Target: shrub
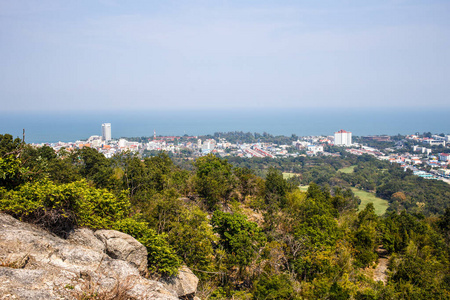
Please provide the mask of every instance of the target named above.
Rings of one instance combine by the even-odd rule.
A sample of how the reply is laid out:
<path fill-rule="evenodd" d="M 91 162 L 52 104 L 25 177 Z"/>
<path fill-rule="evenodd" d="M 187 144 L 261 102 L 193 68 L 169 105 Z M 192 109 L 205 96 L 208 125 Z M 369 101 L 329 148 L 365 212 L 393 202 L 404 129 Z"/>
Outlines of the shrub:
<path fill-rule="evenodd" d="M 181 262 L 172 247 L 168 243 L 166 234 L 157 234 L 155 230 L 149 228 L 146 222 L 138 221 L 131 218 L 125 218 L 115 223 L 113 229 L 129 234 L 135 238 L 147 248 L 148 254 L 149 271 L 152 273 L 160 273 L 166 275 L 176 275 L 180 266 Z"/>
<path fill-rule="evenodd" d="M 235 213 L 233 214 L 219 211 L 215 211 L 212 218 L 212 222 L 215 232 L 219 234 L 220 238 L 220 242 L 224 248 L 229 254 L 229 259 L 231 263 L 241 267 L 248 266 L 255 257 L 256 257 L 258 249 L 264 245 L 266 240 L 266 237 L 256 223 L 247 221 L 247 216 Z"/>
<path fill-rule="evenodd" d="M 45 180 L 41 182 L 27 183 L 21 186 L 19 190 L 6 192 L 0 200 L 0 210 L 8 213 L 25 221 L 40 225 L 49 230 L 61 236 L 65 236 L 69 230 L 76 226 L 84 226 L 96 229 L 99 228 L 110 228 L 117 221 L 123 218 L 129 214 L 129 200 L 123 195 L 117 197 L 105 189 L 98 189 L 91 187 L 85 180 L 77 181 L 72 183 L 57 185 L 49 180 Z"/>
<path fill-rule="evenodd" d="M 295 296 L 291 281 L 288 275 L 284 274 L 277 274 L 279 275 L 268 276 L 264 275 L 256 282 L 253 289 L 253 293 L 254 299 L 294 299 Z"/>
<path fill-rule="evenodd" d="M 84 180 L 71 183 L 58 185 L 48 180 L 40 182 L 23 184 L 18 191 L 0 192 L 3 196 L 0 200 L 0 210 L 8 213 L 25 221 L 39 225 L 54 233 L 64 237 L 74 227 L 83 226 L 95 229 L 104 228 L 115 229 L 131 235 L 144 245 L 148 249 L 149 270 L 153 273 L 157 272 L 169 275 L 175 274 L 180 264 L 179 259 L 168 243 L 166 235 L 159 235 L 144 222 L 140 222 L 128 217 L 130 213 L 130 203 L 124 192 L 120 196 L 116 196 L 105 189 L 98 189 L 91 186 Z"/>

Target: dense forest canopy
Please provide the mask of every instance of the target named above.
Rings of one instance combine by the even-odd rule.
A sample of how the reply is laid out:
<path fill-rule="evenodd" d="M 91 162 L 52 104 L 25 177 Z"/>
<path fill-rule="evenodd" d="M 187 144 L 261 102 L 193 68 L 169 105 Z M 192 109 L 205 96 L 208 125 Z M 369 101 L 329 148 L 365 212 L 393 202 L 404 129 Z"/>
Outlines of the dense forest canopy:
<path fill-rule="evenodd" d="M 229 163 L 237 167 L 245 167 L 254 170 L 256 174 L 264 177 L 270 168 L 274 168 L 283 172 L 288 172 L 297 175 L 288 179 L 293 183 L 300 185 L 308 185 L 311 181 L 323 186 L 346 188 L 352 187 L 376 193 L 377 196 L 390 202 L 389 211 L 395 211 L 399 212 L 405 209 L 411 213 L 420 213 L 426 216 L 442 215 L 449 206 L 450 192 L 450 185 L 442 181 L 436 180 L 427 180 L 413 175 L 410 170 L 404 171 L 399 165 L 379 160 L 369 155 L 356 156 L 346 153 L 338 157 L 325 156 L 311 157 L 279 158 L 275 159 L 267 158 L 254 158 L 250 159 L 237 157 L 228 158 Z M 354 165 L 353 171 L 349 173 L 340 172 L 340 170 Z M 401 199 L 395 198 L 400 195 L 404 195 Z"/>
<path fill-rule="evenodd" d="M 193 162 L 172 160 L 165 152 L 143 159 L 132 153 L 121 153 L 109 159 L 91 148 L 57 152 L 46 146 L 35 148 L 5 134 L 0 136 L 0 210 L 23 220 L 43 227 L 63 237 L 75 227 L 112 228 L 132 235 L 148 248 L 149 272 L 154 277 L 175 274 L 183 263 L 191 268 L 200 279 L 199 296 L 203 299 L 450 299 L 450 274 L 449 253 L 450 231 L 449 187 L 444 183 L 420 179 L 394 165 L 365 156 L 356 156 L 277 159 L 222 159 L 211 154 L 199 158 Z M 358 210 L 359 200 L 349 187 L 370 191 L 391 202 L 386 215 L 378 216 L 371 204 Z M 378 276 L 379 266 L 387 263 L 388 273 Z M 354 172 L 344 173 L 338 170 L 354 165 Z M 282 171 L 297 174 L 288 180 L 283 177 Z M 301 185 L 310 185 L 306 193 L 297 187 Z"/>

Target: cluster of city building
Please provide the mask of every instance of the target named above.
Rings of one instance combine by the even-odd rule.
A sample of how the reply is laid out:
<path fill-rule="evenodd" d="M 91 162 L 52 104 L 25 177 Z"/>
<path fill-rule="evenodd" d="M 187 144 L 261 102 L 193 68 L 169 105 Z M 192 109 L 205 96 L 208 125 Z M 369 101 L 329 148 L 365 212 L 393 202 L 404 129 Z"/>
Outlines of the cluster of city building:
<path fill-rule="evenodd" d="M 415 145 L 412 146 L 412 153 L 407 152 L 403 153 L 396 153 L 395 149 L 387 148 L 382 151 L 375 148 L 365 146 L 361 146 L 357 148 L 349 148 L 345 150 L 351 153 L 357 155 L 367 154 L 372 155 L 381 160 L 386 160 L 392 163 L 396 163 L 403 167 L 405 171 L 409 169 L 413 171 L 413 174 L 426 179 L 441 179 L 449 183 L 450 183 L 450 154 L 439 152 L 439 148 L 434 150 L 430 147 L 437 146 L 445 147 L 450 141 L 450 135 L 440 136 L 434 135 L 430 138 L 424 137 L 420 137 L 417 135 L 410 135 L 405 137 L 407 141 L 413 141 Z M 400 149 L 404 146 L 400 140 L 395 148 Z"/>
<path fill-rule="evenodd" d="M 117 139 L 112 139 L 110 122 L 102 124 L 102 136 L 94 135 L 85 140 L 80 140 L 73 142 L 61 142 L 48 144 L 57 151 L 63 148 L 68 151 L 85 147 L 94 148 L 107 157 L 111 157 L 116 154 L 124 151 L 139 152 L 143 153 L 145 150 L 152 151 L 166 151 L 176 154 L 184 151 L 190 153 L 192 157 L 205 155 L 211 152 L 221 156 L 260 157 L 268 157 L 273 158 L 278 157 L 295 156 L 299 155 L 297 151 L 289 151 L 289 148 L 305 152 L 307 156 L 324 155 L 336 155 L 336 154 L 324 152 L 324 145 L 352 146 L 352 133 L 342 130 L 335 133 L 334 136 L 313 136 L 303 137 L 292 143 L 292 145 L 278 145 L 271 143 L 231 143 L 222 138 L 214 139 L 200 139 L 196 136 L 171 136 L 157 137 L 155 131 L 152 139 L 150 137 L 146 143 L 131 141 L 123 138 Z"/>
<path fill-rule="evenodd" d="M 417 135 L 409 135 L 405 138 L 408 140 L 414 141 L 425 144 L 431 146 L 437 146 L 441 145 L 445 147 L 450 141 L 450 135 L 441 136 L 437 135 L 433 135 L 430 137 L 420 137 Z"/>
<path fill-rule="evenodd" d="M 335 132 L 333 136 L 309 136 L 301 137 L 290 145 L 280 145 L 262 142 L 254 143 L 230 143 L 223 138 L 211 139 L 200 139 L 196 136 L 171 136 L 157 137 L 155 132 L 145 143 L 127 140 L 123 138 L 117 139 L 112 139 L 110 123 L 103 123 L 101 136 L 93 135 L 86 140 L 66 143 L 62 142 L 48 144 L 57 151 L 63 148 L 69 151 L 86 147 L 94 148 L 107 157 L 126 151 L 144 153 L 148 151 L 163 151 L 170 152 L 176 155 L 183 154 L 189 158 L 193 158 L 211 153 L 224 157 L 228 156 L 268 158 L 323 155 L 340 156 L 337 152 L 331 153 L 323 150 L 329 146 L 337 146 L 344 147 L 347 152 L 357 155 L 369 154 L 381 160 L 387 160 L 393 163 L 397 163 L 406 169 L 412 169 L 416 175 L 426 178 L 450 178 L 449 164 L 450 160 L 450 155 L 446 153 L 433 153 L 431 147 L 440 145 L 444 146 L 450 142 L 450 134 L 445 137 L 434 135 L 430 138 L 425 138 L 414 135 L 407 136 L 406 140 L 414 142 L 413 153 L 406 153 L 398 154 L 396 150 L 388 148 L 381 150 L 352 142 L 352 132 L 341 130 Z M 390 141 L 390 136 L 372 136 L 363 138 L 379 141 Z M 401 143 L 395 148 L 402 148 Z"/>
<path fill-rule="evenodd" d="M 109 158 L 118 153 L 125 151 L 130 151 L 134 152 L 138 151 L 142 147 L 141 143 L 125 140 L 127 139 L 112 139 L 111 128 L 111 123 L 103 123 L 101 128 L 102 136 L 94 135 L 85 140 L 78 140 L 74 142 L 62 142 L 52 143 L 46 144 L 53 148 L 57 152 L 62 149 L 64 149 L 67 151 L 72 151 L 76 149 L 81 149 L 85 147 L 93 148 L 97 150 L 104 155 Z"/>

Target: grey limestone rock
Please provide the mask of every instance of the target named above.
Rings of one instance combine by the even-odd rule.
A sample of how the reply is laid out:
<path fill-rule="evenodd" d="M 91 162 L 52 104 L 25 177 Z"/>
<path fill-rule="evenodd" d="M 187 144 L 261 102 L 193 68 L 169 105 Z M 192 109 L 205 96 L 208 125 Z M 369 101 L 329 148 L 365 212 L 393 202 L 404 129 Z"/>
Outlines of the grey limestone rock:
<path fill-rule="evenodd" d="M 184 266 L 179 270 L 179 275 L 160 279 L 160 282 L 164 283 L 164 284 L 168 289 L 176 291 L 179 298 L 183 297 L 194 296 L 196 292 L 199 279 L 195 275 L 190 269 Z"/>
<path fill-rule="evenodd" d="M 78 240 L 72 243 L 73 239 L 65 240 L 32 225 L 23 223 L 5 214 L 0 213 L 0 299 L 79 299 L 85 293 L 105 295 L 104 299 L 158 299 L 173 300 L 178 299 L 176 292 L 168 289 L 162 283 L 144 278 L 133 264 L 127 261 L 110 257 L 98 247 L 89 242 L 83 243 Z M 129 251 L 129 257 L 133 257 L 133 251 Z"/>
<path fill-rule="evenodd" d="M 92 230 L 88 228 L 78 228 L 69 233 L 67 240 L 71 242 L 72 243 L 85 246 L 104 253 L 106 248 L 104 243 L 97 238 Z"/>
<path fill-rule="evenodd" d="M 129 235 L 118 231 L 112 230 L 97 230 L 94 235 L 105 244 L 106 252 L 112 258 L 124 260 L 129 262 L 138 269 L 141 274 L 145 275 L 147 271 L 147 249 L 140 243 L 135 239 Z"/>

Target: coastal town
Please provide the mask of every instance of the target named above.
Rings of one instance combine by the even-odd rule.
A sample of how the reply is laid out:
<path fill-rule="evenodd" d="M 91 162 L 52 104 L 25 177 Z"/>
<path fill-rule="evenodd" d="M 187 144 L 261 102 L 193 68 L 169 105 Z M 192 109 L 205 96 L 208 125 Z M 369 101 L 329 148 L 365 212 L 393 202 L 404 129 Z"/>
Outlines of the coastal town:
<path fill-rule="evenodd" d="M 432 179 L 443 180 L 450 184 L 450 135 L 422 134 L 417 133 L 396 138 L 387 135 L 379 136 L 352 137 L 352 133 L 344 130 L 339 130 L 332 135 L 324 136 L 306 136 L 290 138 L 289 143 L 280 143 L 268 142 L 259 140 L 255 142 L 241 141 L 230 141 L 218 134 L 211 136 L 157 136 L 155 131 L 151 137 L 139 138 L 126 138 L 112 139 L 111 134 L 111 123 L 103 123 L 102 128 L 102 135 L 94 135 L 84 140 L 79 140 L 72 142 L 65 142 L 32 144 L 37 147 L 45 145 L 50 146 L 57 152 L 62 150 L 71 151 L 85 147 L 94 148 L 109 158 L 120 153 L 127 152 L 139 153 L 142 157 L 154 155 L 161 150 L 173 156 L 180 156 L 190 160 L 212 153 L 221 157 L 228 157 L 233 156 L 245 158 L 279 158 L 305 156 L 340 156 L 342 151 L 357 155 L 371 155 L 380 160 L 384 160 L 398 164 L 405 170 L 411 170 L 413 174 L 426 179 Z"/>

